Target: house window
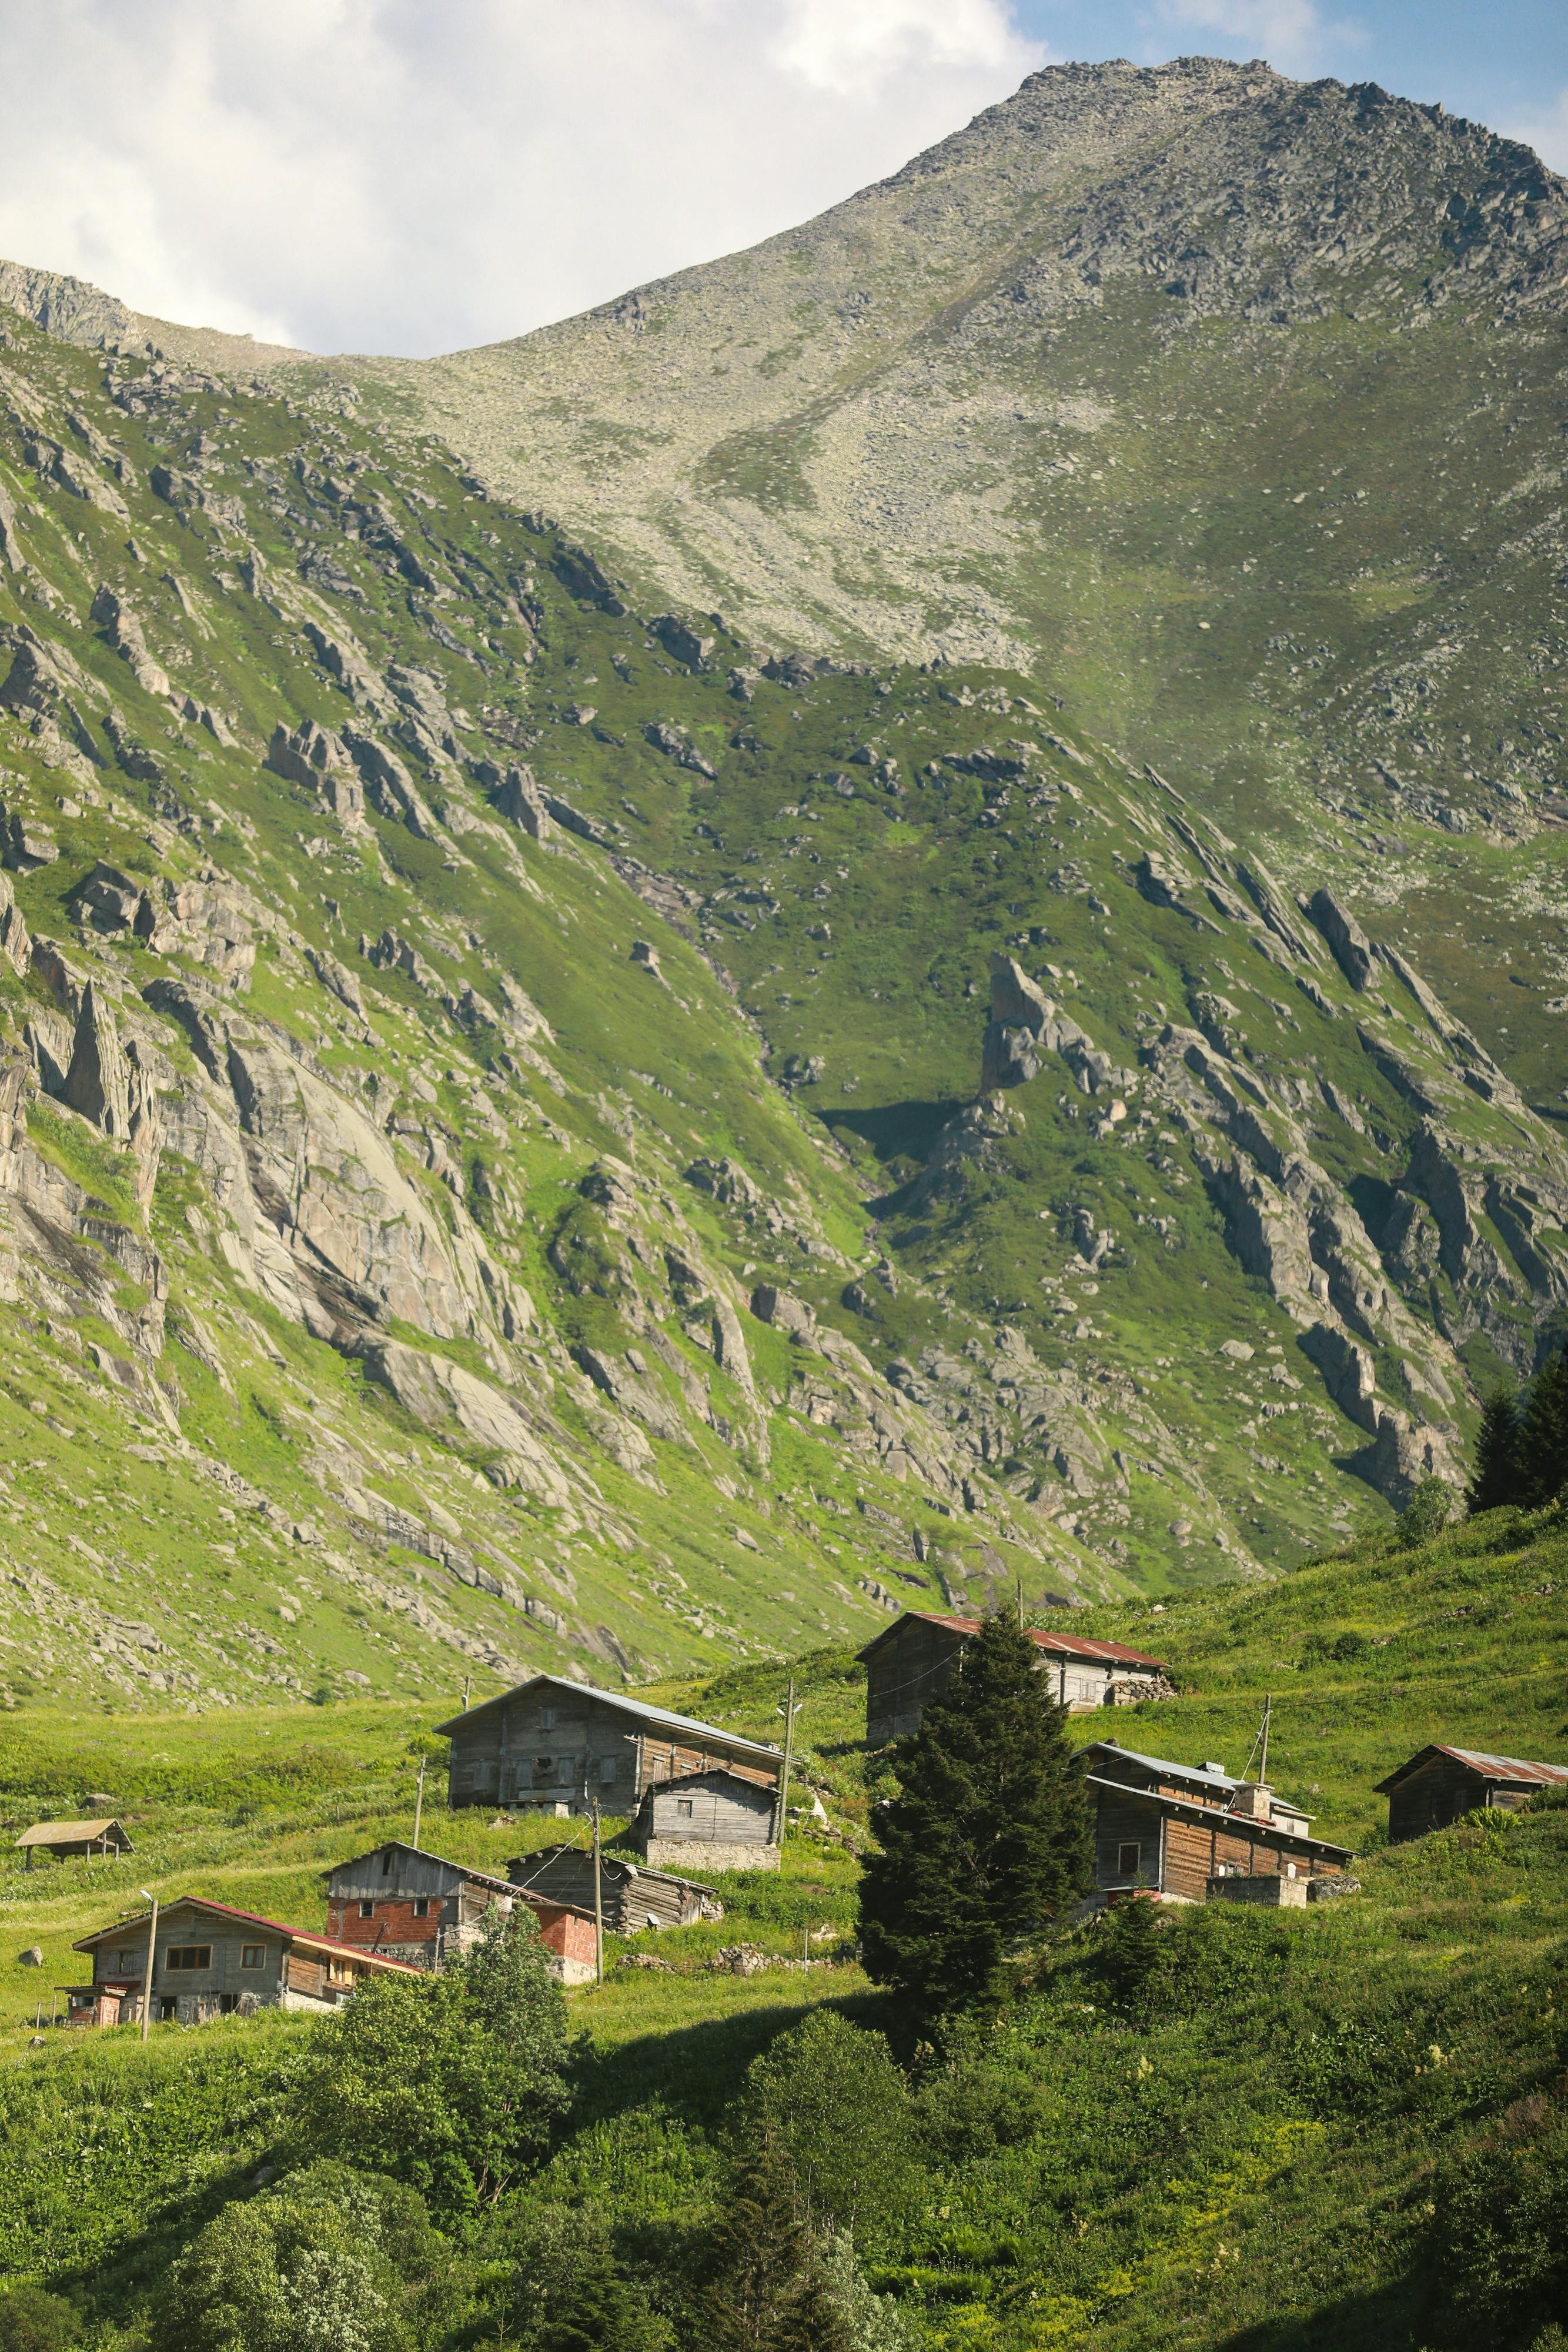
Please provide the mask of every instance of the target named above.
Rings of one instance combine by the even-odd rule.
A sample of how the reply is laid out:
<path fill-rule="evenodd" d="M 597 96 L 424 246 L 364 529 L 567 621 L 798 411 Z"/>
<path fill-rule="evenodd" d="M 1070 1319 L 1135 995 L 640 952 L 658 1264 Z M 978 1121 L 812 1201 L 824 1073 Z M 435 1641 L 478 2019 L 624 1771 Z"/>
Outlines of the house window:
<path fill-rule="evenodd" d="M 414 1898 L 413 1906 L 413 1914 L 415 1918 L 423 1919 L 428 1916 L 430 1906 L 428 1897 Z"/>
<path fill-rule="evenodd" d="M 130 1974 L 137 1971 L 143 1955 L 137 1951 L 121 1949 L 114 1957 L 115 1972 L 120 1974 Z"/>
<path fill-rule="evenodd" d="M 617 1780 L 617 1759 L 615 1756 L 610 1755 L 601 1758 L 600 1761 L 600 1777 L 601 1784 L 612 1785 Z"/>
<path fill-rule="evenodd" d="M 555 1728 L 555 1710 L 551 1707 L 548 1706 L 540 1709 L 538 1717 L 539 1728 L 549 1730 Z"/>
<path fill-rule="evenodd" d="M 383 1879 L 390 1878 L 392 1873 L 394 1858 L 392 1852 L 389 1849 L 382 1854 L 382 1874 Z"/>
<path fill-rule="evenodd" d="M 225 2015 L 234 2013 L 237 2009 L 240 1997 L 236 1994 L 231 1992 L 221 1994 L 219 1998 L 220 2013 Z"/>
<path fill-rule="evenodd" d="M 211 1946 L 194 1945 L 186 1947 L 172 1947 L 168 1948 L 165 1955 L 165 1968 L 171 1971 L 205 1970 L 211 1967 Z"/>
<path fill-rule="evenodd" d="M 556 1759 L 550 1755 L 538 1755 L 534 1759 L 534 1773 L 538 1785 L 544 1786 L 549 1783 L 554 1774 Z"/>
<path fill-rule="evenodd" d="M 1118 1845 L 1117 1874 L 1120 1879 L 1133 1879 L 1138 1875 L 1141 1865 L 1141 1844 L 1137 1843 L 1124 1843 Z"/>
<path fill-rule="evenodd" d="M 264 1967 L 266 1955 L 264 1947 L 258 1944 L 243 1945 L 241 1951 L 241 1969 L 246 1970 L 257 1970 Z"/>
<path fill-rule="evenodd" d="M 693 1814 L 693 1801 L 689 1799 L 676 1799 L 676 1810 L 678 1817 L 690 1818 Z"/>
<path fill-rule="evenodd" d="M 370 1899 L 360 1899 L 358 1906 L 358 1915 L 362 1919 L 369 1919 L 372 1917 L 374 1908 L 373 1902 Z"/>
<path fill-rule="evenodd" d="M 572 1756 L 564 1755 L 556 1758 L 557 1785 L 564 1787 L 574 1785 L 578 1777 L 576 1760 Z"/>

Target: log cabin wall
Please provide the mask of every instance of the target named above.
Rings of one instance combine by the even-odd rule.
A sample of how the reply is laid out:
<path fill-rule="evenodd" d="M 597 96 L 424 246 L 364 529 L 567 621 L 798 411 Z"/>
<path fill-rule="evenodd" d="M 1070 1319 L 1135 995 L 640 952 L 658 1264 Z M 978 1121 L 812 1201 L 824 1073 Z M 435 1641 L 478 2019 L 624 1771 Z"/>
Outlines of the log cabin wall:
<path fill-rule="evenodd" d="M 1488 1805 L 1490 1785 L 1482 1776 L 1452 1759 L 1437 1758 L 1418 1770 L 1389 1795 L 1389 1843 L 1402 1843 L 1449 1825 L 1469 1811 Z M 1490 1801 L 1493 1806 L 1504 1801 L 1505 1792 L 1493 1790 Z M 1524 1801 L 1523 1792 L 1517 1793 L 1515 1804 Z"/>
<path fill-rule="evenodd" d="M 719 1765 L 764 1787 L 772 1787 L 779 1769 L 715 1735 L 709 1739 L 615 1706 L 553 1682 L 476 1710 L 452 1729 L 448 1801 L 455 1807 L 479 1804 L 533 1804 L 582 1814 L 596 1799 L 607 1812 L 629 1814 L 649 1787 Z"/>

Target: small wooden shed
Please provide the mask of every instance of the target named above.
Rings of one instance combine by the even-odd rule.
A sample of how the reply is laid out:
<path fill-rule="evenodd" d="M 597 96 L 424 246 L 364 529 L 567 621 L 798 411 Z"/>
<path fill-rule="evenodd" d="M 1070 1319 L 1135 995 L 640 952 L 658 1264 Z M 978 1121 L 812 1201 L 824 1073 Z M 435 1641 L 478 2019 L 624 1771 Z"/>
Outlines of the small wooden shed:
<path fill-rule="evenodd" d="M 601 1862 L 601 1897 L 605 1930 L 631 1936 L 645 1929 L 690 1925 L 704 1919 L 722 1919 L 725 1910 L 714 1889 L 674 1874 L 605 1855 Z M 592 1918 L 594 1905 L 593 1862 L 591 1849 L 558 1843 L 508 1863 L 508 1878 L 528 1901 L 553 1903 Z"/>
<path fill-rule="evenodd" d="M 16 1841 L 16 1849 L 26 1851 L 26 1867 L 31 1870 L 37 1851 L 45 1851 L 56 1861 L 115 1853 L 130 1854 L 134 1849 L 128 1834 L 117 1818 L 39 1822 L 26 1830 Z"/>
<path fill-rule="evenodd" d="M 1389 1843 L 1406 1842 L 1449 1825 L 1470 1811 L 1492 1809 L 1519 1810 L 1544 1790 L 1568 1787 L 1568 1766 L 1511 1758 L 1436 1743 L 1428 1745 L 1375 1786 L 1389 1798 Z"/>
<path fill-rule="evenodd" d="M 629 1837 L 651 1869 L 683 1866 L 711 1871 L 778 1870 L 780 1866 L 777 1791 L 720 1767 L 648 1789 L 635 1817 Z"/>
<path fill-rule="evenodd" d="M 559 1816 L 586 1816 L 596 1803 L 611 1813 L 632 1814 L 647 1788 L 721 1766 L 773 1791 L 780 1776 L 782 1759 L 779 1748 L 640 1701 L 630 1694 L 603 1691 L 565 1677 L 540 1675 L 435 1727 L 451 1741 L 448 1801 L 451 1807 L 504 1805 L 544 1811 Z"/>

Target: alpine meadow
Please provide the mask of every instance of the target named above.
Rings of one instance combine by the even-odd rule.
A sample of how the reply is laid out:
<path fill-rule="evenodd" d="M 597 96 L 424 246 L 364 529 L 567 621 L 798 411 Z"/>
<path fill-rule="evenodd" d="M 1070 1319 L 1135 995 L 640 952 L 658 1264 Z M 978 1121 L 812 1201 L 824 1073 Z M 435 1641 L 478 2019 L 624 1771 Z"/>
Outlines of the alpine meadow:
<path fill-rule="evenodd" d="M 429 361 L 314 354 L 149 318 L 84 281 L 0 262 L 0 2352 L 1563 2352 L 1568 2298 L 1568 186 L 1521 144 L 1380 89 L 1190 58 L 1047 68 L 941 145 L 802 227 L 517 340 Z"/>

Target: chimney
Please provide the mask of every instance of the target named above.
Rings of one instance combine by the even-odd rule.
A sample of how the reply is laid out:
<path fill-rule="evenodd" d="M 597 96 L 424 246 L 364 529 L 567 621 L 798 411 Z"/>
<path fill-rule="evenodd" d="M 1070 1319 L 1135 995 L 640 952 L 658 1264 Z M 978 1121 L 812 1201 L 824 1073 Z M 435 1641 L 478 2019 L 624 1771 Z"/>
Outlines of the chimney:
<path fill-rule="evenodd" d="M 1241 1783 L 1232 1793 L 1230 1811 L 1244 1818 L 1264 1823 L 1271 1821 L 1272 1791 L 1267 1783 Z"/>

